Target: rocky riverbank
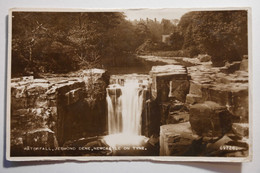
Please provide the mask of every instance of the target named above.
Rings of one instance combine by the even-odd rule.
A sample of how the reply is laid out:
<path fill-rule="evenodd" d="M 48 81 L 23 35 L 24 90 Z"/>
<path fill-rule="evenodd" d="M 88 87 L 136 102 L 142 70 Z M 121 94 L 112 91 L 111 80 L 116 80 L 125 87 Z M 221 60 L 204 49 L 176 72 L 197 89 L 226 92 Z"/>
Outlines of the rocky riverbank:
<path fill-rule="evenodd" d="M 186 65 L 186 68 L 170 68 L 163 66 L 156 72 L 160 74 L 162 79 L 171 76 L 169 81 L 162 80 L 156 83 L 156 89 L 152 87 L 152 92 L 161 93 L 158 98 L 154 97 L 156 99 L 160 113 L 160 155 L 177 156 L 192 155 L 209 156 L 248 156 L 248 143 L 249 139 L 248 134 L 249 123 L 248 116 L 249 114 L 248 109 L 248 72 L 247 65 L 248 63 L 247 56 L 244 56 L 243 60 L 227 64 L 223 67 L 213 67 L 209 57 L 200 55 L 198 58 L 176 58 L 166 57 L 140 56 L 147 61 L 161 61 L 170 64 Z M 184 75 L 184 81 L 180 83 L 179 80 L 172 76 Z M 166 69 L 167 73 L 164 72 Z"/>
<path fill-rule="evenodd" d="M 35 79 L 31 76 L 18 78 L 13 78 L 11 82 L 11 155 L 36 155 L 40 153 L 40 155 L 55 155 L 57 152 L 28 151 L 23 149 L 26 147 L 48 147 L 53 148 L 62 146 L 65 141 L 82 137 L 104 134 L 106 130 L 106 107 L 105 97 L 106 93 L 105 89 L 108 84 L 108 78 L 104 70 L 93 69 L 91 70 L 85 70 L 73 77 L 60 77 L 41 79 Z"/>
<path fill-rule="evenodd" d="M 196 58 L 180 58 L 158 57 L 154 58 L 150 56 L 141 58 L 146 61 L 161 61 L 169 65 L 153 66 L 149 75 L 138 75 L 138 80 L 147 80 L 149 83 L 142 114 L 142 134 L 151 139 L 142 145 L 146 150 L 125 151 L 97 150 L 95 148 L 109 147 L 104 138 L 107 133 L 107 116 L 106 89 L 109 83 L 124 83 L 125 78 L 134 77 L 130 75 L 108 76 L 105 70 L 97 69 L 86 70 L 75 74 L 62 77 L 53 77 L 49 76 L 44 79 L 36 79 L 31 76 L 11 79 L 11 154 L 15 156 L 32 155 L 80 155 L 84 156 L 97 155 L 150 155 L 173 156 L 247 156 L 249 147 L 248 86 L 247 56 L 241 61 L 221 67 L 213 67 L 209 57 L 203 56 Z M 55 150 L 34 151 L 29 148 L 46 147 Z M 82 151 L 82 147 L 91 149 Z M 63 150 L 61 147 L 70 150 Z"/>

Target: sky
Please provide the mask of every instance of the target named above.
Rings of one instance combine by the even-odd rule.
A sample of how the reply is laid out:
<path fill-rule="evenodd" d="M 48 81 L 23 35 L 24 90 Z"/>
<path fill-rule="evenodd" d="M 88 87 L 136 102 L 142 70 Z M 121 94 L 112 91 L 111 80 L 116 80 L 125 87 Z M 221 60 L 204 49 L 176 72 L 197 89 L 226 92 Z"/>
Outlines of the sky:
<path fill-rule="evenodd" d="M 124 12 L 126 16 L 126 19 L 133 20 L 139 20 L 140 18 L 145 19 L 147 18 L 152 19 L 156 18 L 158 20 L 156 21 L 161 21 L 162 18 L 167 19 L 180 19 L 182 15 L 190 11 L 188 10 L 190 9 L 131 9 L 124 11 Z"/>

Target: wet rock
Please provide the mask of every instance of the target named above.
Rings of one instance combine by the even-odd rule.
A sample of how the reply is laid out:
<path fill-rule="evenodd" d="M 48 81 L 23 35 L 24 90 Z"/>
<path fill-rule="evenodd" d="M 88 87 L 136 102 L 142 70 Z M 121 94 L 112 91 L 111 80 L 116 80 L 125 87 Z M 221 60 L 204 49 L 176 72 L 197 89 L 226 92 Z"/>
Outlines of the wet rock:
<path fill-rule="evenodd" d="M 153 146 L 157 145 L 159 142 L 159 137 L 157 135 L 153 135 L 149 138 L 148 142 Z"/>
<path fill-rule="evenodd" d="M 249 89 L 242 89 L 236 92 L 232 92 L 232 104 L 231 104 L 229 109 L 231 113 L 235 115 L 240 118 L 240 121 L 238 122 L 244 123 L 248 123 L 248 118 L 249 114 L 248 110 L 249 110 L 248 90 Z"/>
<path fill-rule="evenodd" d="M 199 135 L 202 136 L 221 136 L 230 130 L 231 130 L 232 120 L 233 115 L 229 113 L 226 108 L 214 102 L 208 101 L 206 101 L 206 102 L 198 104 L 192 105 L 190 108 L 190 121 L 192 129 Z"/>
<path fill-rule="evenodd" d="M 122 92 L 120 88 L 108 88 L 107 91 L 110 96 L 113 95 L 117 97 L 121 96 L 122 94 Z"/>
<path fill-rule="evenodd" d="M 10 152 L 11 156 L 20 156 L 25 155 L 24 148 L 24 139 L 21 137 L 17 137 L 19 138 L 11 138 L 11 146 L 10 150 L 11 150 Z"/>
<path fill-rule="evenodd" d="M 149 75 L 139 74 L 122 74 L 118 75 L 111 75 L 109 81 L 110 86 L 114 86 L 113 85 L 117 86 L 119 83 L 119 85 L 124 86 L 124 84 L 126 79 L 129 80 L 134 80 L 138 81 L 139 84 L 144 85 L 148 85 L 149 81 L 151 80 Z"/>
<path fill-rule="evenodd" d="M 16 109 L 18 110 L 14 110 L 12 113 L 12 116 L 23 115 L 25 115 L 29 113 L 30 111 L 30 109 Z"/>
<path fill-rule="evenodd" d="M 223 106 L 226 106 L 229 111 L 234 115 L 240 118 L 240 122 L 243 123 L 241 122 L 245 123 L 248 122 L 248 87 L 246 83 L 246 85 L 240 84 L 239 83 L 237 87 L 235 84 L 227 85 L 221 84 L 217 84 L 213 86 L 208 88 L 204 88 L 202 89 L 203 93 L 203 99 L 213 101 Z"/>
<path fill-rule="evenodd" d="M 39 96 L 35 99 L 33 106 L 33 107 L 38 108 L 44 107 L 48 107 L 48 100 L 47 95 L 43 94 Z"/>
<path fill-rule="evenodd" d="M 169 82 L 170 87 L 169 90 L 169 96 L 170 98 L 174 98 L 179 101 L 185 102 L 186 98 L 186 96 L 189 92 L 189 89 L 190 85 L 188 80 L 174 80 Z"/>
<path fill-rule="evenodd" d="M 48 106 L 51 107 L 57 106 L 57 100 L 55 99 L 49 99 L 48 102 Z"/>
<path fill-rule="evenodd" d="M 186 69 L 182 66 L 178 65 L 167 65 L 163 66 L 153 66 L 151 72 L 150 70 L 150 75 L 152 79 L 151 92 L 153 100 L 157 99 L 160 101 L 168 101 L 170 96 L 171 97 L 175 97 L 175 98 L 180 100 L 181 101 L 185 100 L 186 95 L 188 92 L 188 88 L 189 86 L 187 73 Z"/>
<path fill-rule="evenodd" d="M 81 74 L 85 81 L 88 82 L 88 80 L 94 80 L 91 82 L 94 82 L 98 79 L 102 77 L 102 75 L 107 71 L 103 69 L 92 68 L 94 69 L 83 70 L 82 74 Z"/>
<path fill-rule="evenodd" d="M 202 89 L 203 84 L 192 81 L 190 83 L 189 94 L 191 94 L 201 96 L 202 94 L 201 87 Z"/>
<path fill-rule="evenodd" d="M 48 90 L 49 84 L 47 83 L 34 83 L 30 85 L 27 87 L 27 92 L 28 96 L 37 95 L 43 94 Z"/>
<path fill-rule="evenodd" d="M 224 137 L 218 138 L 219 139 L 214 142 L 210 143 L 207 144 L 206 155 L 210 155 L 216 153 L 216 154 L 220 152 L 220 151 L 224 149 L 220 148 L 222 147 L 227 143 L 233 140 L 226 135 L 222 136 Z"/>
<path fill-rule="evenodd" d="M 238 70 L 240 69 L 240 67 L 241 61 L 235 61 L 231 63 L 226 63 L 225 66 L 220 68 L 220 71 L 224 73 L 233 73 Z"/>
<path fill-rule="evenodd" d="M 71 90 L 69 92 L 65 93 L 65 99 L 66 105 L 70 105 L 78 101 L 82 98 L 83 94 L 83 92 L 82 88 L 79 88 Z"/>
<path fill-rule="evenodd" d="M 160 127 L 160 156 L 179 156 L 188 155 L 192 155 L 195 154 L 191 152 L 191 149 L 196 141 L 197 141 L 201 140 L 199 136 L 193 133 L 189 122 L 185 122 L 185 123 L 174 124 L 164 125 Z"/>
<path fill-rule="evenodd" d="M 247 156 L 248 150 L 248 144 L 245 142 L 239 141 L 235 141 L 230 138 L 226 135 L 220 138 L 220 139 L 213 143 L 208 143 L 205 151 L 205 155 L 210 156 L 214 156 L 235 157 L 240 156 L 244 157 Z"/>
<path fill-rule="evenodd" d="M 169 112 L 180 111 L 189 111 L 189 110 L 185 104 L 176 100 L 172 102 L 169 109 Z"/>
<path fill-rule="evenodd" d="M 166 124 L 172 124 L 185 122 L 189 121 L 189 113 L 187 112 L 176 111 L 174 112 L 170 112 L 167 121 L 166 119 Z"/>
<path fill-rule="evenodd" d="M 232 129 L 233 133 L 239 137 L 248 137 L 249 133 L 249 124 L 247 123 L 233 123 L 232 125 Z"/>
<path fill-rule="evenodd" d="M 144 146 L 146 150 L 145 150 L 141 153 L 140 154 L 148 156 L 158 156 L 159 154 L 159 136 L 157 135 L 152 135 Z"/>
<path fill-rule="evenodd" d="M 238 151 L 228 152 L 223 155 L 226 157 L 247 157 L 248 155 L 248 150 L 241 150 L 243 151 Z"/>
<path fill-rule="evenodd" d="M 11 100 L 11 109 L 13 110 L 22 109 L 26 109 L 28 107 L 28 103 L 27 98 L 18 98 L 12 97 Z"/>
<path fill-rule="evenodd" d="M 12 87 L 11 90 L 11 96 L 15 97 L 16 98 L 27 97 L 27 95 L 26 91 L 27 87 L 24 85 L 22 86 L 16 85 Z"/>
<path fill-rule="evenodd" d="M 160 116 L 161 114 L 161 124 L 172 124 L 176 123 L 185 122 L 189 120 L 189 116 L 188 112 L 189 110 L 187 106 L 183 103 L 176 100 L 173 100 L 169 102 L 163 102 L 161 105 L 160 112 L 161 110 Z"/>
<path fill-rule="evenodd" d="M 165 102 L 161 104 L 160 107 L 160 113 L 158 113 L 162 116 L 160 118 L 161 120 L 160 119 L 161 124 L 166 124 L 166 119 L 167 121 L 169 113 L 169 109 L 171 105 L 171 103 L 169 102 Z"/>
<path fill-rule="evenodd" d="M 96 77 L 95 84 L 91 83 L 92 88 L 102 92 L 100 95 L 93 95 L 94 99 L 99 99 L 95 106 L 95 110 L 89 110 L 89 107 L 85 103 L 83 97 L 87 97 L 89 96 L 86 92 L 86 88 L 90 86 L 90 85 L 86 86 L 84 79 L 84 75 L 80 76 L 79 74 L 72 77 L 56 77 L 45 79 L 35 79 L 31 77 L 18 78 L 12 79 L 11 88 L 11 146 L 15 146 L 12 150 L 12 154 L 17 155 L 40 155 L 57 154 L 56 152 L 48 153 L 50 152 L 26 151 L 25 154 L 23 148 L 25 145 L 32 146 L 56 146 L 53 141 L 57 141 L 56 136 L 61 146 L 64 142 L 64 139 L 69 138 L 75 138 L 70 136 L 70 131 L 73 131 L 73 133 L 82 135 L 82 131 L 87 132 L 92 130 L 91 126 L 96 126 L 96 122 L 103 118 L 105 122 L 104 116 L 106 109 L 102 110 L 101 107 L 104 108 L 105 104 L 105 89 L 107 85 L 104 81 L 102 73 L 101 79 L 98 71 L 93 70 L 99 74 L 92 73 L 88 78 Z M 23 139 L 18 142 L 14 139 Z M 101 131 L 99 126 L 97 129 Z M 83 101 L 79 103 L 80 99 Z M 94 131 L 97 132 L 96 128 Z"/>
<path fill-rule="evenodd" d="M 43 129 L 38 129 L 31 131 L 30 130 L 27 134 L 26 143 L 27 146 L 36 147 L 52 147 L 50 148 L 58 147 L 58 144 L 56 138 L 54 134 L 54 132 L 47 128 L 41 128 Z"/>
<path fill-rule="evenodd" d="M 189 93 L 186 98 L 187 100 L 186 102 L 191 104 L 200 103 L 207 101 L 213 101 L 223 106 L 226 106 L 229 111 L 234 115 L 241 119 L 238 121 L 244 123 L 248 122 L 248 72 L 235 68 L 240 63 L 234 62 L 233 64 L 236 71 L 232 70 L 233 73 L 220 73 L 221 68 L 213 67 L 209 65 L 200 65 L 196 66 L 188 67 L 188 72 L 191 77 L 190 85 L 190 89 Z"/>
<path fill-rule="evenodd" d="M 56 89 L 56 91 L 57 91 L 59 95 L 63 95 L 70 91 L 71 90 L 78 88 L 84 87 L 85 89 L 85 85 L 84 81 L 76 80 L 67 80 L 69 81 L 65 81 L 64 83 L 57 84 L 55 85 Z"/>
<path fill-rule="evenodd" d="M 89 137 L 66 141 L 63 145 L 64 148 L 73 148 L 73 150 L 65 150 L 62 152 L 66 155 L 73 156 L 102 156 L 111 155 L 113 151 L 109 150 L 109 146 L 103 141 L 102 136 L 95 136 L 93 137 Z"/>
<path fill-rule="evenodd" d="M 44 79 L 34 79 L 33 82 L 36 83 L 50 83 L 48 80 Z"/>
<path fill-rule="evenodd" d="M 193 94 L 187 94 L 186 99 L 186 103 L 191 104 L 199 103 L 203 102 L 203 100 L 202 96 L 197 95 Z"/>

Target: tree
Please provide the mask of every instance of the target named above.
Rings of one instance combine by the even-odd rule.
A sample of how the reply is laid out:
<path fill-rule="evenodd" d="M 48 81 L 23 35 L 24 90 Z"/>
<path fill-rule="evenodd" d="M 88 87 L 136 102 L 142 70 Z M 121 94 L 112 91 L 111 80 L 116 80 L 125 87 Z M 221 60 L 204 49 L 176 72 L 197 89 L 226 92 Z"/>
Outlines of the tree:
<path fill-rule="evenodd" d="M 146 40 L 150 38 L 150 35 L 151 33 L 147 25 L 144 21 L 140 21 L 136 26 L 135 29 L 135 33 L 138 39 L 138 41 L 139 45 L 140 45 Z"/>
<path fill-rule="evenodd" d="M 194 12 L 190 12 L 182 16 L 178 26 L 182 32 L 184 37 L 184 43 L 183 48 L 187 49 L 190 47 L 195 47 L 202 52 L 205 52 L 212 56 L 213 65 L 220 66 L 224 65 L 226 61 L 230 62 L 241 59 L 242 55 L 247 54 L 247 49 L 248 45 L 247 40 L 247 11 L 236 10 L 238 11 L 210 11 Z"/>
<path fill-rule="evenodd" d="M 174 30 L 174 26 L 171 22 L 170 20 L 166 19 L 162 19 L 161 23 L 163 30 L 163 34 L 169 34 Z"/>
<path fill-rule="evenodd" d="M 154 42 L 161 42 L 162 37 L 163 33 L 163 28 L 161 23 L 159 23 L 156 19 L 154 20 L 148 20 L 147 25 L 147 26 L 150 31 L 150 39 Z"/>
<path fill-rule="evenodd" d="M 121 23 L 126 22 L 125 17 L 123 13 L 115 12 L 89 12 L 85 13 L 51 12 L 13 12 L 12 49 L 12 74 L 23 75 L 34 75 L 39 72 L 64 73 L 81 68 L 88 68 L 96 66 L 100 66 L 101 59 L 107 56 L 108 52 L 116 53 L 121 52 L 113 50 L 118 48 L 112 45 L 119 45 L 118 41 L 120 40 L 124 43 L 121 37 L 116 37 L 113 42 L 109 40 L 112 33 L 118 33 L 123 34 L 124 27 L 118 27 Z M 133 33 L 135 30 L 128 25 L 132 31 L 127 33 Z M 127 48 L 125 45 L 123 49 Z M 130 39 L 124 41 L 126 42 Z"/>
<path fill-rule="evenodd" d="M 176 31 L 173 32 L 170 36 L 170 40 L 171 46 L 173 50 L 178 50 L 182 49 L 184 41 L 184 38 L 181 32 L 176 30 Z"/>

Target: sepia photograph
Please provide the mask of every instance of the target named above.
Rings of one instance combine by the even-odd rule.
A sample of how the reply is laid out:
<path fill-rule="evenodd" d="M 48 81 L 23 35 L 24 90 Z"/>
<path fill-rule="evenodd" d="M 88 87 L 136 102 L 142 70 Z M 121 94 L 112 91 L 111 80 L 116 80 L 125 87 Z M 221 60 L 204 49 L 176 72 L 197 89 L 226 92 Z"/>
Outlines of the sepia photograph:
<path fill-rule="evenodd" d="M 40 9 L 11 9 L 8 17 L 9 23 L 9 35 L 7 103 L 7 159 L 14 161 L 43 160 L 131 160 L 182 161 L 200 161 L 247 162 L 252 159 L 252 141 L 250 99 L 250 72 L 251 52 L 250 44 L 250 8 L 204 9 L 166 8 L 164 9 L 89 9 L 84 10 Z"/>

